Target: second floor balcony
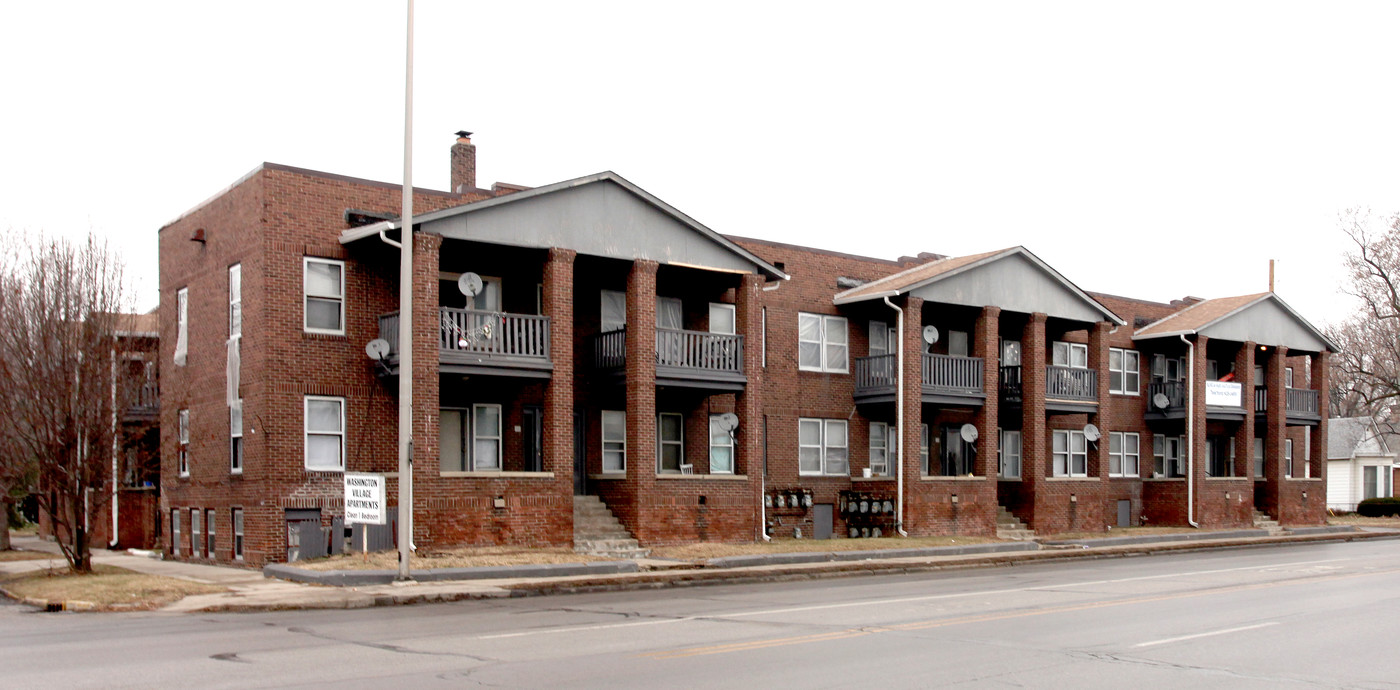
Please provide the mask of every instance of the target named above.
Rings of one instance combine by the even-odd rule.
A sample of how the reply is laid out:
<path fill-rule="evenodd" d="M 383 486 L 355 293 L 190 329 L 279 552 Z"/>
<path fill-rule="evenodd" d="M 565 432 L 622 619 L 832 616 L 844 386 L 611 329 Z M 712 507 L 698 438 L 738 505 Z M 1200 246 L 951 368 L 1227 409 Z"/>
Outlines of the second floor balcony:
<path fill-rule="evenodd" d="M 157 420 L 159 416 L 159 392 L 157 383 L 153 381 L 147 381 L 137 384 L 133 384 L 132 396 L 123 418 L 124 422 L 152 422 Z"/>
<path fill-rule="evenodd" d="M 921 354 L 921 398 L 924 402 L 957 405 L 981 406 L 984 398 L 983 379 L 983 362 L 981 358 L 934 354 Z M 854 395 L 856 402 L 892 402 L 897 394 L 897 354 L 884 354 L 857 358 L 854 367 L 855 381 Z"/>
<path fill-rule="evenodd" d="M 1314 390 L 1294 388 L 1285 388 L 1285 418 L 1287 424 L 1300 425 L 1315 425 L 1320 423 L 1319 401 L 1318 392 Z M 1256 423 L 1261 423 L 1268 410 L 1267 386 L 1255 386 L 1255 409 Z"/>
<path fill-rule="evenodd" d="M 1051 412 L 1088 412 L 1097 408 L 1098 372 L 1088 368 L 1050 365 L 1045 367 L 1045 408 Z M 1024 403 L 1023 366 L 1002 366 L 1000 370 L 1000 393 L 1002 401 L 1011 404 L 1020 404 Z"/>
<path fill-rule="evenodd" d="M 548 378 L 552 369 L 549 317 L 442 307 L 438 311 L 438 360 L 440 370 L 446 372 L 538 378 Z M 389 342 L 391 348 L 385 363 L 396 373 L 399 359 L 399 315 L 398 311 L 379 316 L 379 337 Z"/>
<path fill-rule="evenodd" d="M 747 384 L 744 372 L 744 339 L 742 335 L 676 329 L 656 328 L 655 336 L 656 385 L 739 391 Z M 594 369 L 607 374 L 624 375 L 627 361 L 626 327 L 592 336 L 591 343 Z"/>

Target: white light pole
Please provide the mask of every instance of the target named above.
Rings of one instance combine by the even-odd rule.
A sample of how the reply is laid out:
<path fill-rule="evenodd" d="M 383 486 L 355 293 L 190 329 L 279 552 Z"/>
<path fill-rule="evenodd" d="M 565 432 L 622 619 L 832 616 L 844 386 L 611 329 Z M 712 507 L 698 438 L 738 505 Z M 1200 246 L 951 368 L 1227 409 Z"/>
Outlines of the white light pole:
<path fill-rule="evenodd" d="M 409 580 L 413 515 L 412 500 L 412 456 L 413 382 L 413 264 L 412 111 L 414 0 L 408 0 L 404 144 L 404 159 L 401 234 L 399 341 L 400 360 L 399 375 L 399 440 L 398 517 L 398 580 Z"/>

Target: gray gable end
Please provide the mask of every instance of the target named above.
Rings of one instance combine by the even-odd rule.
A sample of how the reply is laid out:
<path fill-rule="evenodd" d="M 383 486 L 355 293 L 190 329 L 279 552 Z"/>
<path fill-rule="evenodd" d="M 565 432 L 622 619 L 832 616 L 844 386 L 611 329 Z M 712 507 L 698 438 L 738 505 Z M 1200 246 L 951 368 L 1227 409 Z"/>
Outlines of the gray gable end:
<path fill-rule="evenodd" d="M 1329 349 L 1329 344 L 1321 338 L 1311 329 L 1298 321 L 1299 317 L 1273 299 L 1262 299 L 1198 331 L 1207 337 L 1239 342 L 1251 341 L 1263 345 L 1288 347 L 1292 351 L 1317 352 Z"/>
<path fill-rule="evenodd" d="M 928 301 L 979 307 L 994 305 L 1008 311 L 1027 313 L 1045 312 L 1050 317 L 1093 323 L 1108 318 L 1054 276 L 1050 275 L 1021 252 L 1006 255 L 981 264 L 972 266 L 911 290 L 910 294 Z"/>

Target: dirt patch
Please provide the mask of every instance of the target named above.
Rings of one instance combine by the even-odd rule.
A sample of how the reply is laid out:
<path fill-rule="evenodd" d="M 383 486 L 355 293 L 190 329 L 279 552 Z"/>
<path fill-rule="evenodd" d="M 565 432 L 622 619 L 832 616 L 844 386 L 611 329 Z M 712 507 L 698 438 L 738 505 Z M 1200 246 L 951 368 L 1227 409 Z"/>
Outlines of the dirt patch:
<path fill-rule="evenodd" d="M 1354 514 L 1344 514 L 1346 515 L 1332 516 L 1328 518 L 1329 524 L 1338 525 L 1346 525 L 1368 527 L 1377 527 L 1400 528 L 1400 517 L 1366 517 Z"/>
<path fill-rule="evenodd" d="M 0 586 L 16 597 L 70 603 L 81 602 L 76 608 L 89 608 L 81 604 L 90 604 L 94 610 L 149 610 L 158 608 L 191 595 L 225 592 L 227 588 L 160 576 L 143 574 L 112 566 L 96 565 L 92 574 L 78 575 L 70 573 L 65 564 L 49 570 L 33 571 L 0 579 Z"/>
<path fill-rule="evenodd" d="M 722 557 L 766 554 L 874 550 L 887 550 L 992 543 L 1000 541 L 992 538 L 963 536 L 936 537 L 831 539 L 821 540 L 774 539 L 771 543 L 704 543 L 652 548 L 651 554 L 654 558 L 690 561 L 700 561 Z"/>
<path fill-rule="evenodd" d="M 52 559 L 66 563 L 65 559 L 60 555 L 41 552 L 18 550 L 10 550 L 6 551 L 0 551 L 0 562 L 25 561 Z"/>
<path fill-rule="evenodd" d="M 1116 528 L 1103 532 L 1071 532 L 1049 535 L 1045 535 L 1043 539 L 1049 541 L 1095 539 L 1126 537 L 1134 537 L 1191 533 L 1202 533 L 1210 531 L 1184 527 L 1125 527 L 1123 528 Z"/>
<path fill-rule="evenodd" d="M 419 552 L 414 554 L 411 563 L 412 569 L 458 568 L 542 564 L 582 563 L 608 559 L 576 553 L 567 548 L 477 547 L 454 549 L 430 553 Z M 394 570 L 398 568 L 397 551 L 370 553 L 367 561 L 362 554 L 344 554 L 319 559 L 294 562 L 296 567 L 316 571 L 376 569 L 381 570 Z"/>

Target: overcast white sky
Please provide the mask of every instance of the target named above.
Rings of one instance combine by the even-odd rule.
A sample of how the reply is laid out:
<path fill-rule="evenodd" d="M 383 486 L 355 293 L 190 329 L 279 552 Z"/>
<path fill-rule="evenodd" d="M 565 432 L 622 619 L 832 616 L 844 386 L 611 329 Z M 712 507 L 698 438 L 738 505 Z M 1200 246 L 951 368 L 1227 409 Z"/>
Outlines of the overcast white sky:
<path fill-rule="evenodd" d="M 1267 290 L 1268 258 L 1279 259 L 1277 291 L 1318 325 L 1340 319 L 1346 307 L 1337 294 L 1346 239 L 1337 229 L 1336 214 L 1351 205 L 1400 212 L 1399 5 L 1392 3 L 767 3 L 457 2 L 418 0 L 416 40 L 414 182 L 423 188 L 448 188 L 448 151 L 457 129 L 476 131 L 479 185 L 502 181 L 536 186 L 604 170 L 614 170 L 717 231 L 888 258 L 925 251 L 958 255 L 1022 244 L 1086 289 L 1166 301 L 1184 295 L 1223 296 Z M 156 230 L 264 161 L 394 182 L 402 181 L 404 2 L 77 3 L 53 1 L 0 4 L 0 230 L 97 231 L 118 243 L 141 282 L 142 308 L 156 303 Z"/>

